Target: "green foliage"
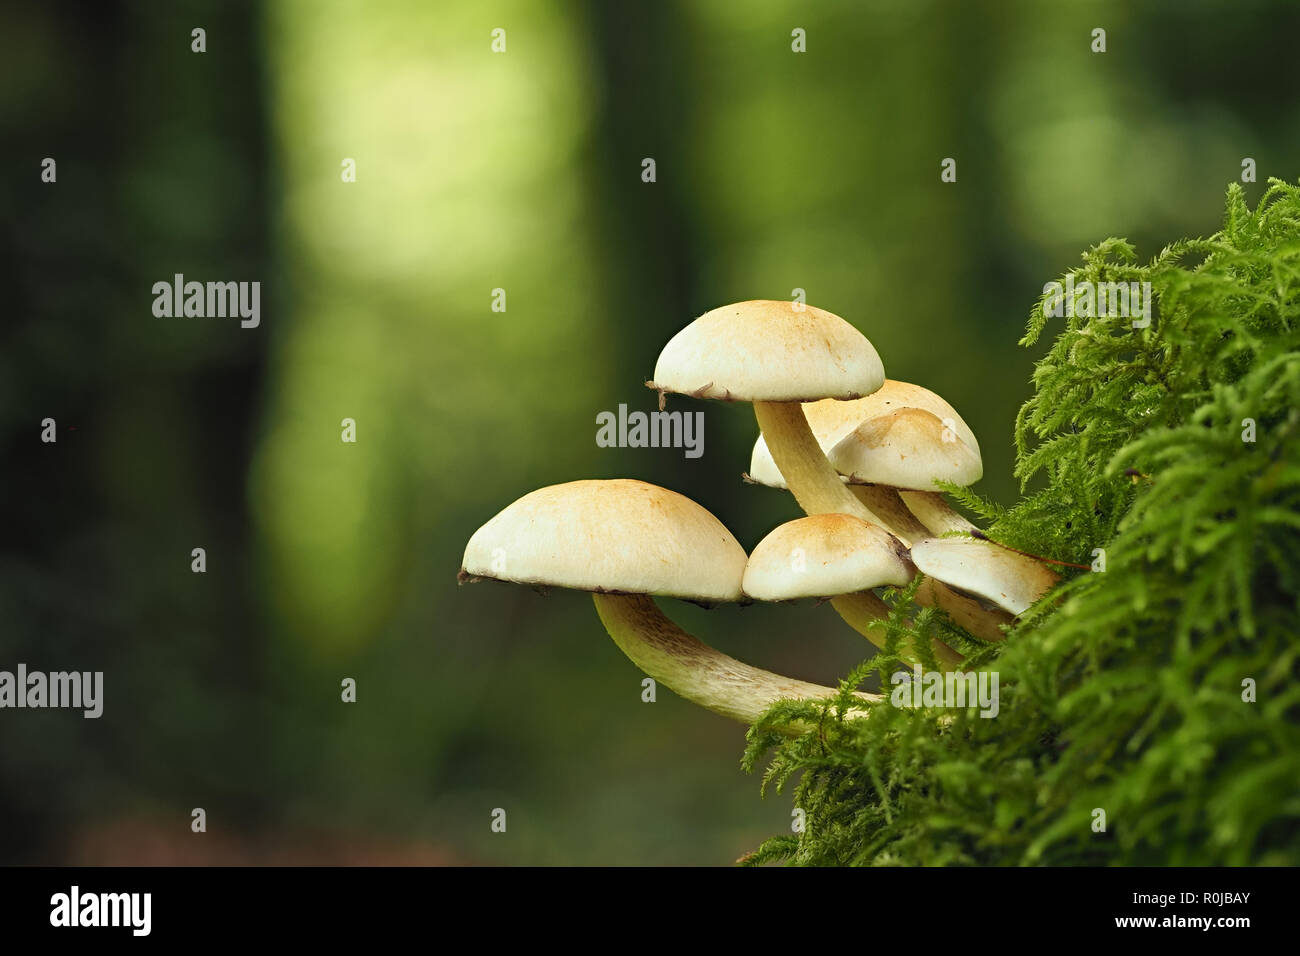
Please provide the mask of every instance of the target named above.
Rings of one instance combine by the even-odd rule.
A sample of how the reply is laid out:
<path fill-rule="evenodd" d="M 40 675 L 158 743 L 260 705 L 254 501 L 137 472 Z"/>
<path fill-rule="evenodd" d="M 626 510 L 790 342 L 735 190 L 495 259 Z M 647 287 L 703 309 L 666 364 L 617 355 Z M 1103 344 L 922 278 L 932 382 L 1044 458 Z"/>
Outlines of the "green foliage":
<path fill-rule="evenodd" d="M 1019 476 L 1029 494 L 1005 511 L 964 492 L 957 497 L 985 518 L 991 539 L 1037 554 L 1088 565 L 1096 548 L 1105 551 L 1105 572 L 1073 572 L 1018 623 L 1004 642 L 979 649 L 973 663 L 999 672 L 1001 712 L 990 720 L 972 711 L 876 707 L 866 719 L 844 720 L 823 704 L 779 704 L 751 729 L 744 764 L 751 769 L 767 758 L 763 789 L 794 784 L 794 803 L 807 813 L 806 832 L 770 839 L 743 861 L 809 864 L 1018 864 L 1227 865 L 1300 863 L 1300 404 L 1300 188 L 1275 180 L 1255 210 L 1249 209 L 1238 186 L 1229 188 L 1224 229 L 1207 239 L 1176 242 L 1143 266 L 1128 243 L 1109 239 L 1086 252 L 1074 283 L 1149 282 L 1157 304 L 1149 329 L 1119 318 L 1046 318 L 1042 300 L 1032 312 L 1023 345 L 1033 345 L 1053 321 L 1065 323 L 1033 375 L 1035 391 L 1015 423 Z M 890 646 L 847 676 L 839 703 L 874 671 L 886 689 L 899 666 L 897 648 L 952 625 L 911 607 L 909 592 L 891 594 Z M 796 715 L 817 724 L 818 730 L 787 740 L 773 730 L 781 718 Z M 1106 830 L 1093 832 L 1094 808 L 1105 810 Z M 1245 680 L 1255 681 L 1256 702 L 1243 701 Z"/>

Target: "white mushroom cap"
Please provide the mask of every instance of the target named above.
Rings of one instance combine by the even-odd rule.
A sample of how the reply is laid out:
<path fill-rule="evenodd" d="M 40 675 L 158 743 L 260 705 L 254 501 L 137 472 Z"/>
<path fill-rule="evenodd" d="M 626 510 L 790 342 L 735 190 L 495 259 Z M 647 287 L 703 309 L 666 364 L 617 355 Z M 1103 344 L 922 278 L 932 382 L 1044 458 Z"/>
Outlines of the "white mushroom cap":
<path fill-rule="evenodd" d="M 833 466 L 852 481 L 907 489 L 934 490 L 936 479 L 961 485 L 974 484 L 982 475 L 982 462 L 978 453 L 964 442 L 933 413 L 915 408 L 901 408 L 895 411 L 869 419 L 850 432 L 831 449 L 827 456 Z"/>
<path fill-rule="evenodd" d="M 853 516 L 838 514 L 818 514 L 783 523 L 767 535 L 754 549 L 744 573 L 743 587 L 746 594 L 759 600 L 780 601 L 809 597 L 830 597 L 853 593 L 885 585 L 903 586 L 909 582 L 915 573 L 900 542 L 882 528 Z"/>
<path fill-rule="evenodd" d="M 1056 583 L 1058 576 L 1040 563 L 987 541 L 955 537 L 929 539 L 916 543 L 911 550 L 912 561 L 923 573 L 956 588 L 974 595 L 1015 615 L 1021 615 Z"/>
<path fill-rule="evenodd" d="M 708 603 L 741 600 L 741 583 L 746 562 L 746 552 L 727 528 L 702 506 L 675 492 L 633 479 L 576 481 L 535 490 L 507 507 L 474 533 L 465 552 L 461 577 L 485 578 L 590 591 L 661 595 Z"/>
<path fill-rule="evenodd" d="M 835 314 L 805 304 L 799 311 L 790 301 L 755 300 L 724 306 L 706 313 L 677 333 L 663 349 L 656 365 L 652 388 L 696 397 L 743 401 L 793 402 L 823 399 L 853 399 L 876 391 L 885 380 L 882 362 L 873 345 L 857 329 Z"/>
<path fill-rule="evenodd" d="M 964 443 L 979 454 L 979 445 L 973 432 L 951 405 L 935 393 L 918 385 L 894 380 L 886 380 L 880 389 L 862 398 L 848 401 L 826 400 L 805 404 L 803 408 L 811 430 L 824 451 L 828 451 L 857 426 L 871 418 L 902 408 L 918 408 L 931 412 Z M 761 434 L 754 446 L 748 473 L 753 482 L 785 489 L 786 483 L 770 454 L 765 438 Z"/>

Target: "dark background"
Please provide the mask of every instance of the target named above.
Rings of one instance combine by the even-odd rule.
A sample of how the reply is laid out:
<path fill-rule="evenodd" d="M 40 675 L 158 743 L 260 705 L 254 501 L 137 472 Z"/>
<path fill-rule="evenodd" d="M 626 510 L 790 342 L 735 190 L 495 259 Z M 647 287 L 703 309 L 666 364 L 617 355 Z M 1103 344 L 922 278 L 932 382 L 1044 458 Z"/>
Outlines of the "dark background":
<path fill-rule="evenodd" d="M 715 512 L 748 548 L 795 509 L 785 493 L 740 484 L 757 430 L 747 406 L 681 402 L 706 413 L 705 454 L 595 447 L 597 412 L 654 405 L 643 383 L 666 339 L 700 312 L 737 299 L 806 297 L 854 322 L 878 347 L 890 377 L 921 383 L 950 399 L 981 438 L 987 495 L 1013 501 L 1011 426 L 1035 355 L 1015 345 L 1038 292 L 1100 238 L 1127 236 L 1145 259 L 1174 237 L 1212 232 L 1245 156 L 1267 177 L 1296 178 L 1300 124 L 1293 69 L 1300 10 L 1294 3 L 672 3 L 298 2 L 9 3 L 0 14 L 0 219 L 7 267 L 0 359 L 0 669 L 104 670 L 105 716 L 92 721 L 68 711 L 0 711 L 0 862 L 727 863 L 788 824 L 791 808 L 738 769 L 744 730 L 662 691 L 655 705 L 640 702 L 640 674 L 607 639 L 584 596 L 454 582 L 465 540 L 490 515 L 531 488 L 579 477 L 635 476 L 684 492 Z M 826 606 L 697 610 L 672 604 L 670 614 L 731 654 L 801 678 L 832 682 L 866 650 Z M 262 320 L 154 318 L 151 286 L 180 272 L 192 279 L 262 282 Z M 207 574 L 190 573 L 191 548 L 207 549 Z M 342 678 L 357 679 L 358 703 L 339 702 Z M 190 833 L 191 808 L 207 810 L 208 833 Z M 958 182 L 940 183 L 942 158 L 957 159 Z M 342 418 L 357 420 L 357 444 L 340 442 Z M 508 810 L 507 833 L 489 831 L 494 807 Z M 58 443 L 40 442 L 44 417 L 57 419 Z M 1107 29 L 1107 53 L 1090 52 L 1094 27 Z M 207 53 L 191 53 L 192 28 L 206 29 Z M 40 182 L 43 158 L 57 160 L 57 183 Z M 807 53 L 791 52 L 793 28 L 807 30 Z M 340 181 L 343 158 L 356 159 L 357 183 Z M 642 158 L 656 159 L 657 182 L 641 182 Z M 490 310 L 494 288 L 507 290 L 507 312 Z M 506 29 L 507 52 L 490 51 L 495 27 Z"/>

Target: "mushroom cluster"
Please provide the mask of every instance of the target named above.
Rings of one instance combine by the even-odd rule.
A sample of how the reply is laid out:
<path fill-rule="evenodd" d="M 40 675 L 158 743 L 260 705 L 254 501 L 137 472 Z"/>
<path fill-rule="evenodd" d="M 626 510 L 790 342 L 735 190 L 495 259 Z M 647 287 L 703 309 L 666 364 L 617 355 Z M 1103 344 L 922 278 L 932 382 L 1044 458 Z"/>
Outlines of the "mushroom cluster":
<path fill-rule="evenodd" d="M 996 545 L 947 505 L 935 483 L 971 484 L 983 476 L 978 441 L 952 406 L 921 386 L 886 379 L 881 359 L 869 340 L 841 317 L 809 305 L 780 301 L 749 301 L 712 309 L 681 330 L 662 350 L 649 386 L 658 391 L 661 409 L 667 394 L 752 403 L 760 431 L 745 480 L 789 490 L 807 516 L 782 523 L 748 554 L 718 518 L 684 495 L 636 480 L 583 480 L 542 488 L 509 505 L 472 535 L 465 552 L 460 581 L 487 579 L 589 591 L 609 636 L 638 667 L 658 683 L 712 711 L 751 724 L 776 701 L 834 698 L 839 691 L 759 669 L 720 653 L 678 627 L 659 609 L 654 597 L 671 597 L 703 604 L 827 598 L 844 621 L 881 648 L 888 609 L 874 589 L 906 585 L 922 573 L 916 603 L 938 608 L 972 634 L 990 641 L 1053 586 L 1058 576 L 1032 557 Z M 933 656 L 945 670 L 958 668 L 964 658 L 951 647 L 935 639 Z M 863 716 L 880 695 L 857 693 L 862 703 L 845 716 Z"/>

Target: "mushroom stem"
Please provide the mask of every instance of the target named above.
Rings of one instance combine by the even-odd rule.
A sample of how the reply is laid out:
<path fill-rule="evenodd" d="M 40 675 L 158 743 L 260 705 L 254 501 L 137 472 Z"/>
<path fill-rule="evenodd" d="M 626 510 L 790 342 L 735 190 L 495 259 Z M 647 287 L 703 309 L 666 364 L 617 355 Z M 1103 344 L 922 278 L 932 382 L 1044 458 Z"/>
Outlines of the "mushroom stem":
<path fill-rule="evenodd" d="M 882 485 L 849 484 L 850 492 L 868 508 L 884 519 L 884 527 L 910 547 L 914 541 L 931 536 L 931 532 L 907 507 L 896 489 Z"/>
<path fill-rule="evenodd" d="M 797 501 L 806 514 L 841 513 L 855 516 L 883 527 L 887 524 L 848 489 L 838 473 L 827 459 L 809 426 L 801 404 L 796 402 L 771 402 L 755 401 L 753 405 L 757 421 L 773 459 Z"/>
<path fill-rule="evenodd" d="M 904 490 L 899 492 L 899 496 L 910 513 L 934 536 L 940 536 L 952 532 L 970 533 L 978 528 L 953 509 L 938 492 Z"/>
<path fill-rule="evenodd" d="M 870 590 L 833 597 L 831 603 L 843 620 L 878 647 L 884 648 L 886 639 L 886 631 L 882 622 L 890 613 L 889 607 Z M 955 669 L 963 660 L 962 656 L 942 641 L 932 638 L 932 647 L 942 670 Z"/>
<path fill-rule="evenodd" d="M 596 593 L 592 596 L 598 614 L 612 640 L 644 673 L 686 699 L 715 712 L 747 724 L 752 724 L 775 702 L 788 699 L 803 700 L 836 697 L 838 690 L 797 680 L 748 665 L 711 648 L 677 626 L 661 611 L 650 596 Z M 880 695 L 854 692 L 866 704 L 880 701 Z M 799 733 L 807 728 L 791 726 L 787 732 Z M 865 716 L 864 712 L 853 711 L 845 716 Z"/>
<path fill-rule="evenodd" d="M 1001 628 L 1014 622 L 1014 617 L 1005 611 L 987 608 L 974 598 L 959 592 L 932 577 L 927 577 L 918 590 L 915 599 L 918 604 L 924 607 L 937 607 L 946 612 L 952 621 L 983 640 L 1000 641 L 1006 637 Z"/>

